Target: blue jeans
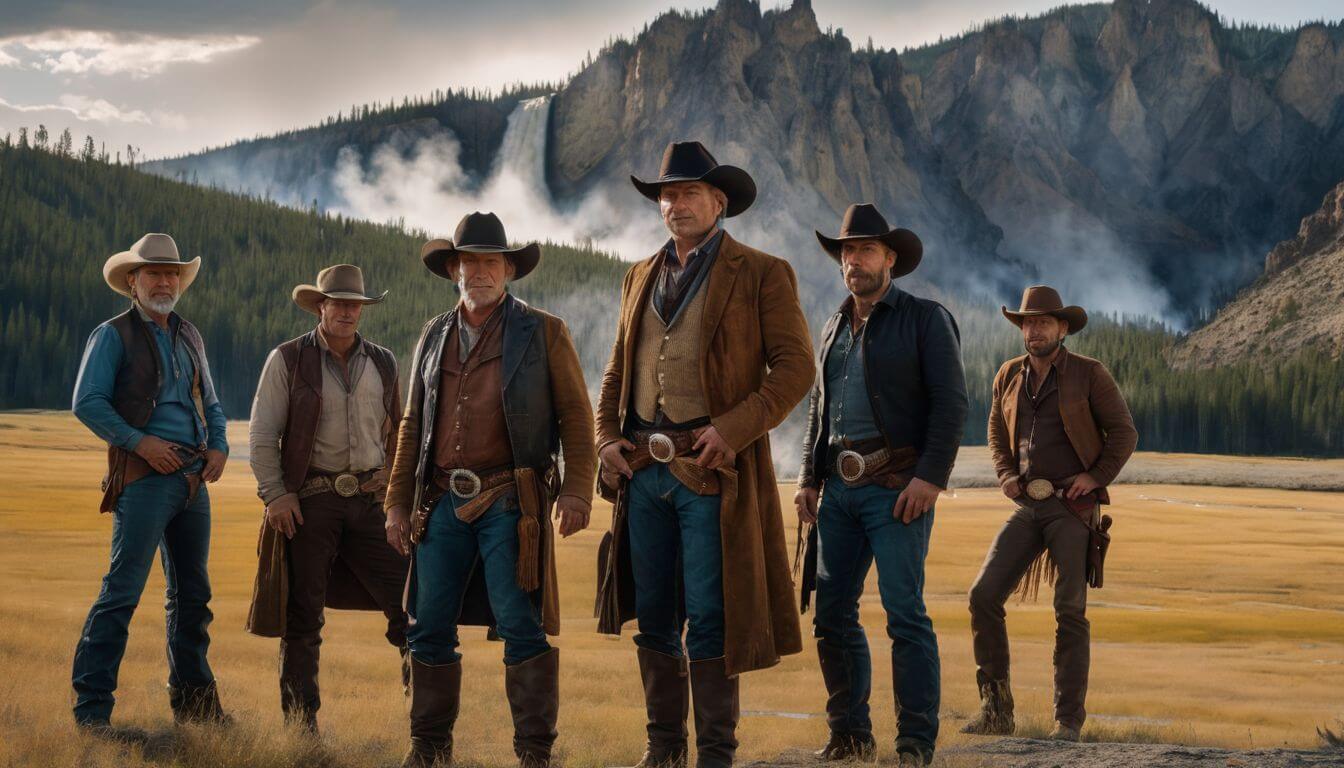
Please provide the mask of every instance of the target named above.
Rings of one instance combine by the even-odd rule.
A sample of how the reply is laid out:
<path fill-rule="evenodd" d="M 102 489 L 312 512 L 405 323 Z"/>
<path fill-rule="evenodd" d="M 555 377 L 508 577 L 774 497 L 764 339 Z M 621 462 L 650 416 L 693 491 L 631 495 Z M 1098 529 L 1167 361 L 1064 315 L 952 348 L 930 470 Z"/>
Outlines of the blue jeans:
<path fill-rule="evenodd" d="M 125 487 L 113 512 L 110 565 L 98 596 L 89 612 L 75 652 L 71 682 L 77 697 L 73 715 L 79 723 L 109 720 L 114 705 L 119 666 L 126 648 L 129 624 L 142 594 L 157 549 L 160 553 L 166 584 L 165 605 L 169 685 L 173 687 L 205 687 L 215 679 L 207 661 L 208 627 L 213 617 L 208 605 L 211 595 L 207 567 L 211 523 L 209 493 L 202 483 L 194 499 L 188 502 L 188 484 L 182 470 L 168 475 L 151 474 Z"/>
<path fill-rule="evenodd" d="M 504 643 L 504 663 L 510 665 L 519 664 L 551 649 L 542 626 L 540 606 L 516 583 L 519 542 L 517 531 L 520 514 L 515 496 L 506 493 L 471 523 L 462 522 L 456 515 L 457 496 L 446 492 L 431 514 L 423 538 L 416 547 L 414 558 L 414 597 L 408 611 L 411 623 L 406 636 L 414 659 L 428 665 L 449 665 L 460 660 L 458 625 L 469 580 L 478 563 L 483 570 L 490 607 L 496 622 L 496 631 Z"/>
<path fill-rule="evenodd" d="M 634 640 L 638 646 L 676 657 L 682 657 L 682 629 L 686 623 L 685 650 L 691 661 L 719 658 L 724 655 L 724 612 L 719 495 L 698 495 L 683 485 L 663 463 L 640 469 L 628 483 L 628 531 L 635 591 L 635 604 L 639 631 Z"/>
<path fill-rule="evenodd" d="M 924 569 L 933 521 L 933 509 L 908 525 L 894 518 L 892 511 L 900 490 L 871 485 L 852 489 L 837 479 L 825 483 L 818 516 L 819 550 L 814 633 L 820 642 L 842 651 L 849 677 L 850 703 L 846 719 L 849 733 L 871 733 L 868 701 L 872 676 L 868 642 L 860 620 L 859 603 L 869 568 L 876 560 L 880 598 L 887 617 L 887 633 L 891 640 L 894 693 L 898 706 L 898 749 L 907 747 L 931 753 L 939 731 L 940 665 L 936 636 L 923 599 Z"/>

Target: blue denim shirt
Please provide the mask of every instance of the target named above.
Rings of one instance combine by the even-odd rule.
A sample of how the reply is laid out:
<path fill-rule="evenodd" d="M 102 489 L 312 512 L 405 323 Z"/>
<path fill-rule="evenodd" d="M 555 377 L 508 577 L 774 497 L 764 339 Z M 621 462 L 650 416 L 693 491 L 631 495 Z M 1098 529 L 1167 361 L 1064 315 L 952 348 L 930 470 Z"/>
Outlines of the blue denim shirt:
<path fill-rule="evenodd" d="M 841 321 L 826 362 L 826 385 L 829 398 L 830 438 L 833 443 L 846 439 L 854 442 L 879 437 L 880 433 L 869 399 L 869 391 L 867 386 L 862 345 L 863 329 L 857 334 L 853 332 L 851 322 L 847 319 Z"/>
<path fill-rule="evenodd" d="M 159 352 L 162 381 L 150 419 L 142 430 L 131 426 L 115 410 L 112 399 L 117 374 L 124 352 L 120 336 L 110 323 L 102 323 L 90 335 L 77 378 L 72 405 L 75 415 L 96 435 L 112 445 L 133 451 L 145 434 L 191 447 L 204 442 L 208 448 L 227 453 L 226 420 L 210 375 L 207 361 L 202 360 L 201 383 L 206 422 L 202 423 L 194 407 L 191 393 L 194 365 L 185 341 L 178 337 L 177 330 L 180 318 L 170 314 L 170 329 L 162 329 L 141 312 L 140 317 L 148 325 Z"/>

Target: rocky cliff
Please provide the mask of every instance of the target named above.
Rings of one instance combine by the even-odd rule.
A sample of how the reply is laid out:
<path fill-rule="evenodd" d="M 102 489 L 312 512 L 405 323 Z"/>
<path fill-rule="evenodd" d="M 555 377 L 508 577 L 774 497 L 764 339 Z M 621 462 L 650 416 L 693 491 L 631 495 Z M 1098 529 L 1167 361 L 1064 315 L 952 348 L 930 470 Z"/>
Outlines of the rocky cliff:
<path fill-rule="evenodd" d="M 1312 350 L 1338 358 L 1344 351 L 1344 182 L 1328 192 L 1319 210 L 1302 219 L 1296 236 L 1277 245 L 1266 258 L 1264 275 L 1220 310 L 1211 322 L 1181 340 L 1170 353 L 1169 360 L 1178 367 L 1208 367 L 1246 360 L 1286 358 L 1302 350 Z"/>
<path fill-rule="evenodd" d="M 952 40 L 904 53 L 855 48 L 840 30 L 822 30 L 809 0 L 765 12 L 753 0 L 721 0 L 711 11 L 664 13 L 633 39 L 614 42 L 559 90 L 552 99 L 543 170 L 554 215 L 578 209 L 597 192 L 605 196 L 617 218 L 651 216 L 646 203 L 629 188 L 627 174 L 652 175 L 666 141 L 700 138 L 724 161 L 745 166 L 759 181 L 761 200 L 732 226 L 789 257 L 805 276 L 829 276 L 809 230 L 833 230 L 848 202 L 874 201 L 897 223 L 919 231 L 929 248 L 919 276 L 951 290 L 979 290 L 1012 301 L 1023 282 L 1045 280 L 1095 311 L 1141 313 L 1182 323 L 1215 307 L 1260 274 L 1263 253 L 1288 235 L 1344 172 L 1344 24 L 1311 24 L 1292 31 L 1229 26 L 1194 0 L 1130 0 L 1059 8 L 1041 17 L 999 20 Z M 159 164 L 159 171 L 239 187 L 306 202 L 323 182 L 325 128 L 300 141 L 244 143 L 229 158 L 216 153 Z M 424 132 L 450 134 L 463 145 L 462 171 L 478 180 L 492 165 L 482 154 L 500 147 L 507 105 L 497 100 L 467 122 L 429 116 L 378 127 L 405 152 Z M 247 161 L 245 181 L 229 184 L 229 168 Z"/>

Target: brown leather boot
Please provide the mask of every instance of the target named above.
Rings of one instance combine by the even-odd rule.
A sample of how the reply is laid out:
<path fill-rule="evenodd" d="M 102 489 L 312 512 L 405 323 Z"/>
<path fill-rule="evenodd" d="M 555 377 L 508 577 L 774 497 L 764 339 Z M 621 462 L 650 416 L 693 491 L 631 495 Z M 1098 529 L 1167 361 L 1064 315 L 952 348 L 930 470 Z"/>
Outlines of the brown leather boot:
<path fill-rule="evenodd" d="M 844 651 L 823 640 L 818 640 L 817 647 L 819 662 L 828 695 L 826 708 L 830 737 L 823 748 L 813 753 L 814 757 L 823 761 L 858 760 L 872 760 L 876 752 L 876 744 L 871 731 L 855 731 L 850 726 L 849 714 L 851 695 L 850 669 L 846 661 Z"/>
<path fill-rule="evenodd" d="M 521 768 L 549 768 L 551 750 L 557 736 L 556 725 L 559 704 L 558 695 L 558 680 L 559 668 L 558 649 L 553 648 L 540 655 L 505 668 L 505 688 L 514 726 L 514 750 Z"/>
<path fill-rule="evenodd" d="M 738 678 L 726 676 L 725 658 L 718 658 L 690 662 L 690 678 L 693 700 L 697 753 L 696 768 L 727 768 L 732 765 L 738 743 L 735 732 L 740 713 Z"/>
<path fill-rule="evenodd" d="M 1004 736 L 1011 735 L 1015 730 L 1014 715 L 1014 704 L 1008 680 L 990 681 L 980 685 L 981 713 L 961 729 L 962 733 L 981 735 L 995 735 Z"/>
<path fill-rule="evenodd" d="M 634 768 L 686 768 L 688 759 L 688 734 L 686 724 L 689 713 L 689 686 L 684 659 L 639 647 L 637 653 L 645 697 L 648 722 L 646 752 Z"/>
<path fill-rule="evenodd" d="M 452 765 L 453 730 L 459 710 L 461 682 L 461 661 L 443 665 L 431 665 L 420 662 L 410 655 L 411 696 L 410 715 L 410 748 L 402 764 L 402 768 L 445 768 Z"/>

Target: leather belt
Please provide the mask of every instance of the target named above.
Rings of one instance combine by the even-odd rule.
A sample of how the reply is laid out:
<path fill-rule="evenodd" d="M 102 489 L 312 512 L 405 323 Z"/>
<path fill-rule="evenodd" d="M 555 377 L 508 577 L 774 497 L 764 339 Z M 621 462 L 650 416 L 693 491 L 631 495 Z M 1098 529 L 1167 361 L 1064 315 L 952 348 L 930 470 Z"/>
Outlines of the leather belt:
<path fill-rule="evenodd" d="M 879 437 L 854 443 L 847 441 L 831 443 L 830 450 L 832 470 L 847 484 L 853 485 L 862 481 L 896 473 L 914 466 L 918 458 L 913 447 L 892 448 L 886 445 L 884 440 Z"/>
<path fill-rule="evenodd" d="M 373 469 L 358 473 L 311 474 L 299 488 L 296 493 L 299 499 L 303 499 L 323 493 L 331 492 L 344 498 L 350 498 L 360 494 L 364 485 L 374 476 L 378 470 Z"/>
<path fill-rule="evenodd" d="M 472 499 L 485 492 L 506 484 L 514 482 L 515 474 L 513 465 L 508 465 L 479 471 L 463 468 L 448 469 L 436 467 L 433 480 L 435 485 L 461 499 Z"/>
<path fill-rule="evenodd" d="M 689 429 L 679 430 L 635 430 L 631 432 L 630 439 L 635 445 L 635 449 L 627 461 L 632 471 L 637 471 L 655 462 L 668 464 L 678 457 L 691 453 L 696 439 L 696 431 Z"/>

